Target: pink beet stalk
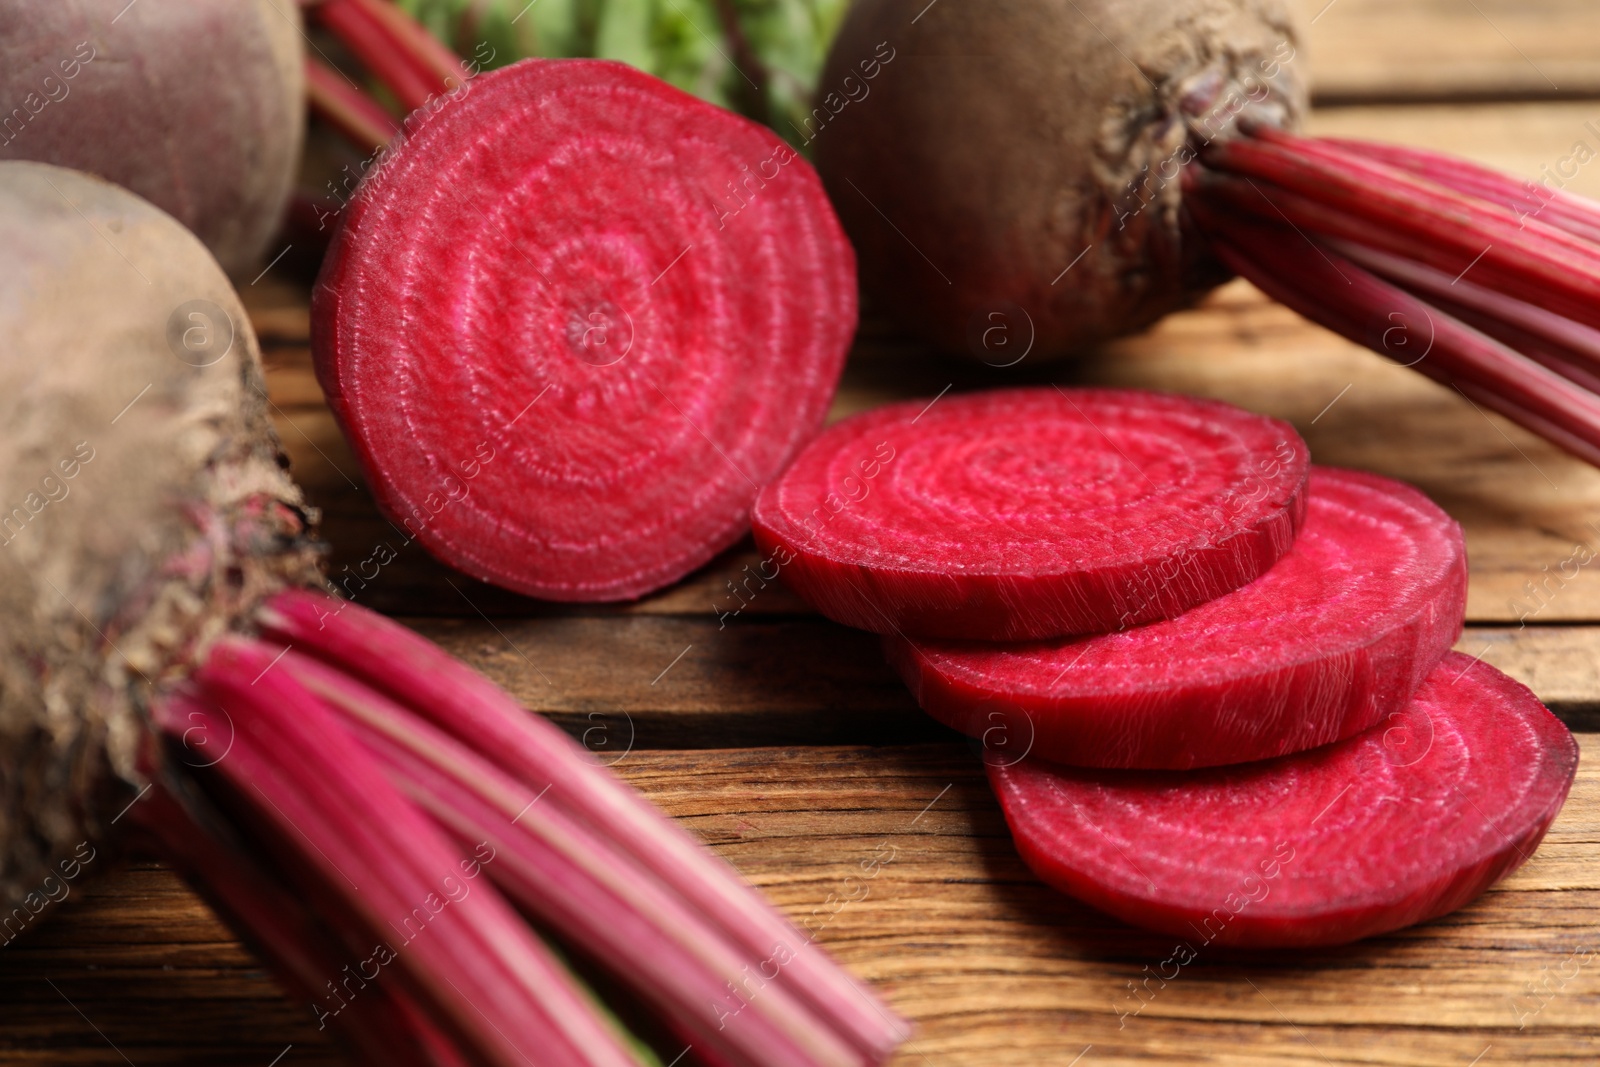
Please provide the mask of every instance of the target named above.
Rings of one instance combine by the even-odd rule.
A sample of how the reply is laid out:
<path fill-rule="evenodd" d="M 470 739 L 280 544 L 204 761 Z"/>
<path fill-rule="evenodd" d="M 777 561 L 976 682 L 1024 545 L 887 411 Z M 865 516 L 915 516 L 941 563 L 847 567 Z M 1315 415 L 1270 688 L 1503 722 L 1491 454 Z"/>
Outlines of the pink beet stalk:
<path fill-rule="evenodd" d="M 1486 167 L 1429 151 L 1365 141 L 1330 138 L 1327 143 L 1411 172 L 1460 192 L 1479 197 L 1583 237 L 1600 240 L 1600 204 L 1532 181 L 1520 181 Z"/>
<path fill-rule="evenodd" d="M 558 728 L 526 712 L 497 687 L 412 632 L 380 616 L 313 594 L 293 592 L 276 597 L 260 616 L 265 634 L 320 660 L 411 709 L 441 731 L 498 766 L 542 799 L 529 810 L 557 808 L 625 853 L 739 949 L 754 967 L 773 957 L 779 945 L 789 957 L 772 982 L 790 989 L 852 1045 L 861 1063 L 878 1062 L 909 1034 L 906 1027 L 871 994 L 828 960 L 807 937 L 743 885 L 735 872 L 649 805 Z M 751 998 L 752 1007 L 766 997 Z"/>
<path fill-rule="evenodd" d="M 128 813 L 130 820 L 150 839 L 150 843 L 189 880 L 203 889 L 210 905 L 224 915 L 235 929 L 248 931 L 252 947 L 274 962 L 296 996 L 314 1004 L 329 993 L 325 987 L 348 977 L 351 962 L 326 924 L 315 917 L 298 897 L 273 879 L 250 851 L 224 834 L 194 833 L 196 823 L 213 827 L 223 819 L 199 793 L 169 780 L 156 787 Z M 339 1014 L 345 1030 L 369 1058 L 398 1067 L 427 1067 L 441 1060 L 426 1053 L 444 1040 L 437 1031 L 399 991 L 373 985 Z"/>
<path fill-rule="evenodd" d="M 785 948 L 759 977 L 759 1002 L 729 994 L 748 978 L 750 960 L 720 931 L 615 846 L 564 811 L 553 790 L 538 793 L 406 709 L 341 672 L 293 650 L 282 661 L 284 668 L 345 717 L 395 783 L 463 844 L 488 840 L 498 855 L 490 877 L 548 928 L 562 931 L 696 1034 L 698 1043 L 724 1047 L 745 1059 L 787 1064 L 854 1064 L 859 1058 L 813 1018 L 785 985 L 770 981 L 791 952 Z"/>
<path fill-rule="evenodd" d="M 315 17 L 339 38 L 373 75 L 392 92 L 404 110 L 409 111 L 419 107 L 437 89 L 425 73 L 395 49 L 393 39 L 365 10 L 344 0 L 329 0 L 314 9 Z"/>
<path fill-rule="evenodd" d="M 449 91 L 462 84 L 468 76 L 459 59 L 402 10 L 385 0 L 324 0 L 309 8 L 309 15 L 337 36 L 382 84 L 389 89 L 407 112 L 420 107 L 433 97 Z"/>
<path fill-rule="evenodd" d="M 352 84 L 321 60 L 313 58 L 307 60 L 306 76 L 307 96 L 311 109 L 361 150 L 372 151 L 388 143 L 399 129 L 399 123 L 367 93 Z"/>
<path fill-rule="evenodd" d="M 563 967 L 496 892 L 480 883 L 463 895 L 462 851 L 388 782 L 375 760 L 289 673 L 272 667 L 279 650 L 256 642 L 231 640 L 217 644 L 193 679 L 193 687 L 156 708 L 156 724 L 179 738 L 201 732 L 211 745 L 231 737 L 232 744 L 213 766 L 252 825 L 287 845 L 302 889 L 348 916 L 352 952 L 361 952 L 367 941 L 386 945 L 388 952 L 367 951 L 380 967 L 395 967 L 398 981 L 459 1039 L 471 1058 L 494 1064 L 546 1063 L 580 1067 L 603 1064 L 633 1067 L 636 1059 L 594 1013 Z"/>
<path fill-rule="evenodd" d="M 227 637 L 213 644 L 192 676 L 157 702 L 151 718 L 179 759 L 168 759 L 140 823 L 221 911 L 246 928 L 295 989 L 312 997 L 320 1020 L 338 1019 L 373 1058 L 394 1064 L 638 1065 L 627 1041 L 534 930 L 545 930 L 622 983 L 705 1063 L 741 1067 L 872 1067 L 905 1038 L 907 1028 L 686 833 L 664 818 L 560 730 L 521 709 L 504 693 L 415 634 L 360 608 L 305 590 L 278 594 L 255 614 L 260 637 Z"/>
<path fill-rule="evenodd" d="M 1600 205 L 1424 150 L 1298 136 L 1260 124 L 1245 126 L 1238 137 L 1207 147 L 1185 178 L 1186 212 L 1225 264 L 1301 314 L 1439 380 L 1592 463 L 1600 460 Z"/>

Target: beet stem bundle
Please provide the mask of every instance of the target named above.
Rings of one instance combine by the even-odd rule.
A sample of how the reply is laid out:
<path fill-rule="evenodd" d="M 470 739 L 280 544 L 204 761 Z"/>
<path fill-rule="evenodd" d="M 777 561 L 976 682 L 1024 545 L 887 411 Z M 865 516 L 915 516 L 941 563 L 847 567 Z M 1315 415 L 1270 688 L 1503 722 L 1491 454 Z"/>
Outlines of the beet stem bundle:
<path fill-rule="evenodd" d="M 461 86 L 471 76 L 461 60 L 402 9 L 387 0 L 318 0 L 305 4 L 309 17 L 332 33 L 394 97 L 402 110 L 408 113 Z M 307 97 L 312 110 L 358 147 L 371 151 L 386 145 L 399 129 L 399 123 L 380 102 L 322 59 L 307 57 Z"/>
<path fill-rule="evenodd" d="M 275 882 L 246 849 L 218 834 L 212 817 L 200 821 L 211 833 L 195 833 L 196 809 L 206 806 L 203 797 L 188 794 L 181 802 L 168 788 L 152 789 L 129 814 L 166 859 L 202 888 L 209 901 L 237 929 L 250 931 L 251 940 L 276 962 L 280 977 L 290 983 L 296 996 L 315 1002 L 327 999 L 329 985 L 348 978 L 347 959 L 340 951 L 339 937 L 314 915 L 296 894 Z M 406 995 L 381 983 L 370 985 L 362 978 L 358 997 L 337 1011 L 339 1021 L 371 1055 L 382 1055 L 382 1062 L 406 1067 L 465 1062 L 439 1054 L 450 1045 Z"/>
<path fill-rule="evenodd" d="M 1185 175 L 1186 211 L 1226 265 L 1302 315 L 1454 388 L 1476 403 L 1495 410 L 1588 462 L 1600 463 L 1600 206 L 1433 152 L 1354 141 L 1306 138 L 1260 123 L 1243 126 L 1240 137 L 1208 146 Z"/>
<path fill-rule="evenodd" d="M 402 107 L 408 111 L 421 107 L 433 96 L 463 83 L 468 76 L 459 59 L 408 15 L 387 0 L 323 0 L 310 8 L 310 14 L 339 38 L 395 96 Z"/>
<path fill-rule="evenodd" d="M 399 123 L 368 94 L 354 86 L 328 64 L 315 58 L 308 57 L 306 69 L 307 97 L 313 110 L 353 144 L 364 150 L 372 151 L 388 143 L 398 131 Z"/>
<path fill-rule="evenodd" d="M 785 1067 L 848 1067 L 879 1062 L 906 1036 L 903 1026 L 818 952 L 800 932 L 741 885 L 736 875 L 599 766 L 556 727 L 529 716 L 499 690 L 403 627 L 317 593 L 280 593 L 258 613 L 261 636 L 219 641 L 190 680 L 158 703 L 152 720 L 195 771 L 192 784 L 169 774 L 138 820 L 319 1006 L 319 1017 L 339 1015 L 370 1053 L 392 1063 L 635 1065 L 638 1060 L 559 959 L 522 920 L 519 908 L 627 984 L 708 1062 Z M 277 861 L 281 883 L 231 845 L 230 816 Z"/>

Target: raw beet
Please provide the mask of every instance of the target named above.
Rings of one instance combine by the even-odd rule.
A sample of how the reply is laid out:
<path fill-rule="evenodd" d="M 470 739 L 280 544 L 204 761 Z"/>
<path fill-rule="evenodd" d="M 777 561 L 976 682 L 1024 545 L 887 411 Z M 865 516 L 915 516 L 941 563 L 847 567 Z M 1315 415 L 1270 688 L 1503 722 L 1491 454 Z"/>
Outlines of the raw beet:
<path fill-rule="evenodd" d="M 1204 243 L 1181 226 L 1179 168 L 1189 144 L 1230 125 L 1241 109 L 1292 126 L 1306 106 L 1304 59 L 1296 60 L 1293 24 L 1282 0 L 1012 0 L 928 4 L 927 0 L 857 0 L 840 28 L 819 86 L 814 157 L 860 257 L 863 288 L 904 327 L 948 350 L 1009 363 L 1025 337 L 1033 359 L 1055 357 L 1101 338 L 1135 331 L 1228 277 Z M 870 82 L 863 77 L 886 52 L 893 57 Z"/>
<path fill-rule="evenodd" d="M 1293 548 L 1257 581 L 1167 620 L 1113 634 L 1028 645 L 937 644 L 886 636 L 885 649 L 924 709 L 946 724 L 987 741 L 1001 757 L 1014 753 L 1084 767 L 1186 768 L 1251 761 L 1293 753 L 1355 735 L 1403 708 L 1462 631 L 1466 592 L 1466 555 L 1461 530 L 1452 519 L 1416 490 L 1378 475 L 1313 467 L 1306 521 Z"/>
<path fill-rule="evenodd" d="M 880 633 L 987 640 L 1015 640 L 1112 631 L 1170 616 L 1251 582 L 1288 550 L 1305 513 L 1306 447 L 1292 426 L 1215 401 L 1129 390 L 1036 388 L 999 391 L 887 406 L 833 426 L 809 445 L 779 480 L 762 490 L 753 515 L 756 541 L 793 588 L 815 608 L 836 621 Z"/>
<path fill-rule="evenodd" d="M 133 191 L 173 215 L 200 238 L 229 271 L 250 273 L 282 220 L 299 162 L 305 120 L 304 51 L 299 5 L 279 0 L 185 0 L 175 3 L 105 3 L 80 0 L 13 0 L 0 6 L 0 97 L 8 108 L 0 134 L 0 159 L 41 161 L 94 173 Z"/>
<path fill-rule="evenodd" d="M 1210 943 L 1243 947 L 1319 946 L 1349 942 L 1437 917 L 1465 905 L 1532 854 L 1563 803 L 1576 771 L 1579 750 L 1569 731 L 1524 686 L 1482 662 L 1451 652 L 1435 669 L 1410 705 L 1389 722 L 1333 746 L 1255 764 L 1188 772 L 1071 770 L 1031 760 L 1009 765 L 991 759 L 988 772 L 1022 857 L 1044 882 L 1130 923 L 1183 938 L 1194 951 Z"/>
<path fill-rule="evenodd" d="M 529 60 L 477 77 L 439 109 L 419 111 L 351 201 L 312 302 L 317 374 L 383 509 L 439 558 L 486 581 L 552 600 L 596 601 L 635 598 L 679 578 L 743 535 L 758 487 L 774 477 L 821 425 L 857 321 L 853 257 L 813 171 L 773 133 L 619 63 Z"/>

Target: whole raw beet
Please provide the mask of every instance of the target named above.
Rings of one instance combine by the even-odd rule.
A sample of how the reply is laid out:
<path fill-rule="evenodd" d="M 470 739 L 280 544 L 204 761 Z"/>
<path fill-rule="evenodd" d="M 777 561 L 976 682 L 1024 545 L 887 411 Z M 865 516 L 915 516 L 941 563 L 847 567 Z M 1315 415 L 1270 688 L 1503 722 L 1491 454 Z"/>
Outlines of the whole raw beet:
<path fill-rule="evenodd" d="M 0 337 L 0 607 L 6 622 L 0 650 L 0 916 L 9 916 L 52 873 L 50 865 L 86 841 L 96 844 L 141 783 L 136 763 L 149 703 L 205 646 L 283 585 L 319 583 L 300 494 L 280 464 L 252 329 L 225 276 L 199 242 L 164 213 L 121 188 L 80 173 L 35 162 L 0 161 Z"/>
<path fill-rule="evenodd" d="M 947 0 L 858 0 L 833 47 L 812 124 L 817 164 L 858 255 L 867 295 L 909 328 L 949 350 L 967 350 L 992 363 L 1013 362 L 1029 347 L 1035 357 L 1056 355 L 1146 325 L 1225 279 L 1227 274 L 1180 225 L 1178 173 L 1196 146 L 1226 133 L 1243 112 L 1282 125 L 1292 124 L 1305 106 L 1304 72 L 1288 14 L 1279 0 Z"/>
<path fill-rule="evenodd" d="M 287 0 L 0 0 L 0 159 L 38 160 L 89 172 L 120 184 L 165 210 L 195 233 L 229 272 L 245 271 L 260 258 L 282 217 L 298 164 L 304 128 L 303 40 L 297 3 Z"/>

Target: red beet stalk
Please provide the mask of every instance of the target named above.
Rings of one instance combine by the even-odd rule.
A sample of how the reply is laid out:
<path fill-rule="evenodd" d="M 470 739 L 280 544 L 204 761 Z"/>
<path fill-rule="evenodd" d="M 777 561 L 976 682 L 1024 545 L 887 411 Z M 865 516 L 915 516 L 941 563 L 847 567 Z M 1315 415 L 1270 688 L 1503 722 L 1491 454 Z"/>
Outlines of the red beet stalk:
<path fill-rule="evenodd" d="M 1593 464 L 1600 460 L 1600 205 L 1428 151 L 1352 141 L 1301 137 L 1263 124 L 1246 124 L 1238 137 L 1208 146 L 1186 173 L 1186 210 L 1225 264 L 1281 302 L 1330 329 L 1458 389 L 1471 400 L 1508 417 Z"/>
<path fill-rule="evenodd" d="M 375 150 L 388 143 L 398 131 L 399 125 L 392 115 L 363 90 L 349 81 L 325 62 L 315 58 L 307 58 L 306 83 L 308 101 L 313 110 L 353 144 L 365 151 Z"/>
<path fill-rule="evenodd" d="M 460 87 L 471 75 L 460 59 L 406 12 L 387 0 L 300 0 L 309 20 L 331 32 L 393 97 L 407 114 Z M 312 111 L 364 152 L 385 146 L 399 130 L 399 121 L 371 93 L 322 59 L 310 58 L 307 65 L 307 98 Z"/>
<path fill-rule="evenodd" d="M 543 796 L 535 807 L 560 810 L 631 855 L 645 872 L 698 912 L 720 935 L 761 960 L 773 955 L 777 945 L 799 946 L 780 971 L 816 1012 L 837 1022 L 853 1043 L 872 1058 L 882 1058 L 906 1034 L 900 1021 L 887 1018 L 877 1001 L 818 951 L 805 947 L 805 938 L 767 903 L 745 887 L 736 872 L 659 813 L 550 722 L 526 713 L 504 692 L 415 633 L 376 614 L 308 593 L 291 593 L 276 598 L 261 618 L 267 635 L 302 649 L 377 693 L 411 706 L 422 719 Z"/>
<path fill-rule="evenodd" d="M 759 1067 L 860 1067 L 882 1061 L 905 1035 L 905 1027 L 682 830 L 663 817 L 555 727 L 531 717 L 497 689 L 405 628 L 319 594 L 292 591 L 275 597 L 259 614 L 261 637 L 221 639 L 191 678 L 159 701 L 151 716 L 176 758 L 150 759 L 159 785 L 135 817 L 223 912 L 243 926 L 326 1023 L 337 1017 L 377 1062 L 636 1066 L 630 1046 L 522 915 L 610 973 L 690 1043 L 700 1061 Z"/>
<path fill-rule="evenodd" d="M 387 0 L 324 0 L 307 8 L 309 16 L 332 32 L 393 94 L 407 112 L 422 106 L 431 98 L 461 85 L 468 75 L 457 57 L 428 33 L 420 24 Z"/>

